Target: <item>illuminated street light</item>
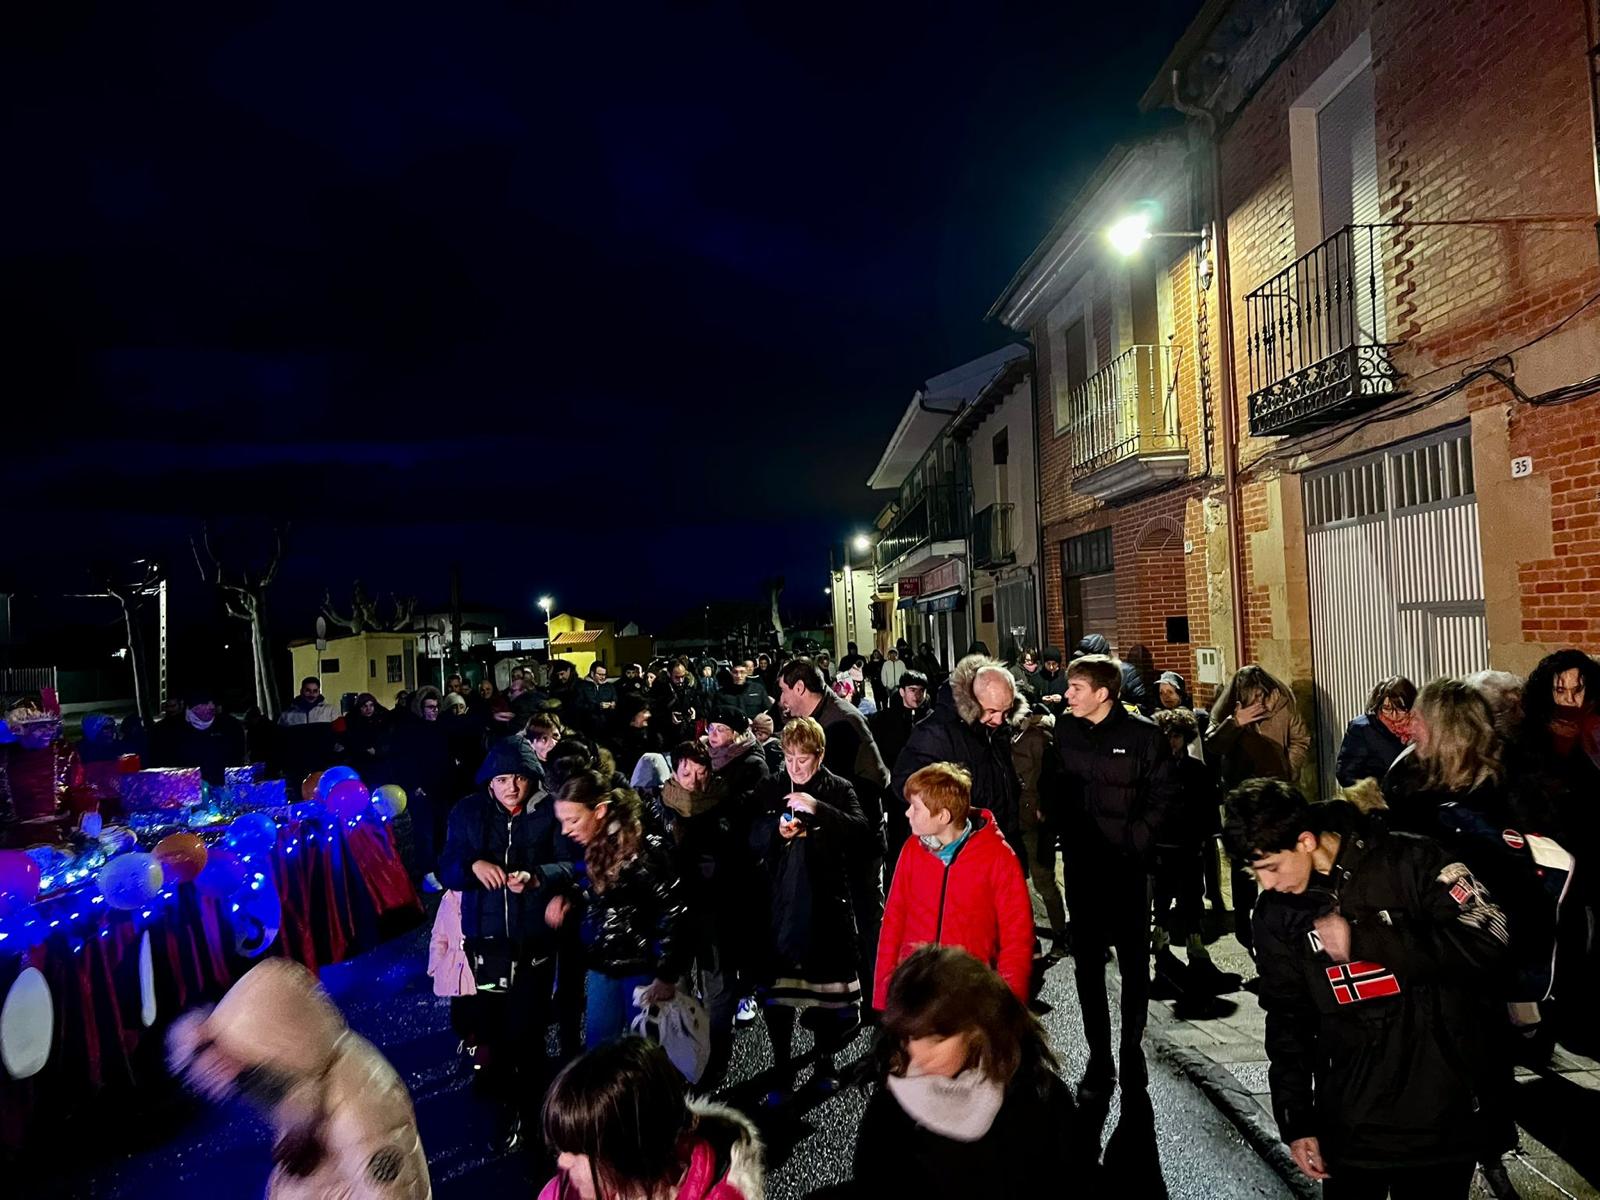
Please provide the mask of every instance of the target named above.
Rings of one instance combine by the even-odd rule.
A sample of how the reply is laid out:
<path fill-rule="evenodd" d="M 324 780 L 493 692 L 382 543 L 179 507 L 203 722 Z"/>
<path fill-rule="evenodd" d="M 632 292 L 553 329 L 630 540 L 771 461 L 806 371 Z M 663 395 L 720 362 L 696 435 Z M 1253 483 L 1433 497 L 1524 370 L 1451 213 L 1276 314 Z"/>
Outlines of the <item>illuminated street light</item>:
<path fill-rule="evenodd" d="M 831 595 L 832 588 L 826 585 L 824 589 L 824 595 Z"/>
<path fill-rule="evenodd" d="M 1140 210 L 1129 214 L 1114 222 L 1107 231 L 1107 237 L 1114 250 L 1120 255 L 1128 257 L 1137 253 L 1143 244 L 1151 238 L 1151 218 L 1149 212 Z"/>
<path fill-rule="evenodd" d="M 872 542 L 869 536 L 864 533 L 858 533 L 853 540 L 853 548 L 859 553 L 865 553 L 871 549 Z"/>
<path fill-rule="evenodd" d="M 553 607 L 553 599 L 549 596 L 542 596 L 537 600 L 537 605 L 548 617 Z"/>

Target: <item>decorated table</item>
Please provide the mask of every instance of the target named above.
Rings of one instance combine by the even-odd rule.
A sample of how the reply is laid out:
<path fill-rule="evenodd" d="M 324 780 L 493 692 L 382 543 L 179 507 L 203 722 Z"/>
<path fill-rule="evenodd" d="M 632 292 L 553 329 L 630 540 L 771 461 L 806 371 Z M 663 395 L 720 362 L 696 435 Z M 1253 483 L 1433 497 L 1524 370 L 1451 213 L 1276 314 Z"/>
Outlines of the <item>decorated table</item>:
<path fill-rule="evenodd" d="M 0 1131 L 0 1149 L 14 1151 L 38 1142 L 40 1134 L 93 1106 L 108 1093 L 126 1093 L 163 1072 L 161 1042 L 166 1025 L 186 1007 L 214 1000 L 261 955 L 282 954 L 315 969 L 340 961 L 378 941 L 380 930 L 420 918 L 422 907 L 401 860 L 390 821 L 405 808 L 405 794 L 392 786 L 372 795 L 349 768 L 338 767 L 307 779 L 292 804 L 284 782 L 263 780 L 255 767 L 230 772 L 227 787 L 211 789 L 188 770 L 132 771 L 119 780 L 126 825 L 108 825 L 91 812 L 60 843 L 0 852 Z"/>

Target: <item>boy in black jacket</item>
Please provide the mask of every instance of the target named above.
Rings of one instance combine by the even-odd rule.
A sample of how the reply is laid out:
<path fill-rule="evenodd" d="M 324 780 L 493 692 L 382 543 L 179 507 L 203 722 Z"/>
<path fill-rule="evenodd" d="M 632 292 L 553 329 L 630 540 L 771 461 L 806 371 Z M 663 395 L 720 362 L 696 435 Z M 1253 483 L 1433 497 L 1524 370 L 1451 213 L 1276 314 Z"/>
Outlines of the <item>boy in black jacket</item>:
<path fill-rule="evenodd" d="M 1382 830 L 1342 800 L 1310 805 L 1291 784 L 1254 778 L 1229 795 L 1223 838 L 1235 858 L 1251 866 L 1264 891 L 1252 912 L 1275 1115 L 1295 1163 L 1310 1179 L 1325 1180 L 1323 1200 L 1467 1196 L 1482 1135 L 1479 1104 L 1494 1066 L 1487 1041 L 1508 941 L 1506 918 L 1469 870 L 1427 839 Z"/>

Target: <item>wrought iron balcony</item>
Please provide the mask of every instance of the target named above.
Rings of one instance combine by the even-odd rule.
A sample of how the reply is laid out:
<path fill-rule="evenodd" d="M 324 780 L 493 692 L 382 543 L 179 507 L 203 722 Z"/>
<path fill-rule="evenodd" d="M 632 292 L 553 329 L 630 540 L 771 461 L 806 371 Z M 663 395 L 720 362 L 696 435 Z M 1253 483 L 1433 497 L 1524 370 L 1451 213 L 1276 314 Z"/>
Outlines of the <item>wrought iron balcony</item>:
<path fill-rule="evenodd" d="M 1143 491 L 1182 475 L 1188 468 L 1188 457 L 1177 414 L 1176 380 L 1170 348 L 1137 344 L 1124 351 L 1070 394 L 1068 411 L 1072 436 L 1073 490 L 1106 500 Z"/>
<path fill-rule="evenodd" d="M 1015 561 L 1016 553 L 1014 518 L 1014 505 L 1010 503 L 994 503 L 974 514 L 971 541 L 971 559 L 973 568 L 983 568 L 1008 564 Z"/>
<path fill-rule="evenodd" d="M 1248 401 L 1250 432 L 1258 437 L 1297 434 L 1334 424 L 1404 393 L 1392 358 L 1396 344 L 1387 340 L 1381 227 L 1357 225 L 1343 228 L 1245 297 L 1250 391 Z"/>
<path fill-rule="evenodd" d="M 954 485 L 936 485 L 926 489 L 903 510 L 890 525 L 879 543 L 879 567 L 888 567 L 927 543 L 965 538 L 964 517 L 965 489 Z"/>

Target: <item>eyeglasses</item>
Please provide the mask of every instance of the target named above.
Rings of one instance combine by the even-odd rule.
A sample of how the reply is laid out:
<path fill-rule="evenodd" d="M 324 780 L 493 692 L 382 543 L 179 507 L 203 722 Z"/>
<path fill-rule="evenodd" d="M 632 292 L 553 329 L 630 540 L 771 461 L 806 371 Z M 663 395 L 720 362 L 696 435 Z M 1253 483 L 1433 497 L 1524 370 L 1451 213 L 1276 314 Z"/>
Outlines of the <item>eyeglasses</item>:
<path fill-rule="evenodd" d="M 1386 700 L 1379 710 L 1382 715 L 1395 716 L 1403 716 L 1409 713 L 1410 707 L 1398 701 Z"/>

